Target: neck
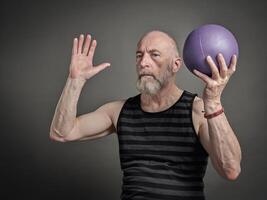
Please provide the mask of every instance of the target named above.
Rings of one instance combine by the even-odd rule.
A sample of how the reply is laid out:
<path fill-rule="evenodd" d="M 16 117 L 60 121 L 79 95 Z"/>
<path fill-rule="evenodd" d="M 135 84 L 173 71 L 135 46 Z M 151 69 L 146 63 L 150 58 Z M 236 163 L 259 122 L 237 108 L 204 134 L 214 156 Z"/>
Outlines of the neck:
<path fill-rule="evenodd" d="M 155 112 L 163 110 L 169 107 L 175 103 L 181 95 L 182 94 L 182 90 L 177 87 L 174 82 L 172 83 L 170 83 L 160 90 L 157 94 L 153 95 L 141 93 L 141 105 L 144 110 L 153 112 L 154 111 Z"/>

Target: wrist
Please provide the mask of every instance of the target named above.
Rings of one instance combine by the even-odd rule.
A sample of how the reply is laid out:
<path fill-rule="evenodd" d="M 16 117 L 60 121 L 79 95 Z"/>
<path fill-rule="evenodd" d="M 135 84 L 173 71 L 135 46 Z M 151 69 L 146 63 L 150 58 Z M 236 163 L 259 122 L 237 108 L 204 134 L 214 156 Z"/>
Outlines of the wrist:
<path fill-rule="evenodd" d="M 86 82 L 86 80 L 79 78 L 71 78 L 70 75 L 67 79 L 67 82 L 68 88 L 74 91 L 79 90 L 77 91 L 81 91 L 84 86 Z"/>
<path fill-rule="evenodd" d="M 69 74 L 67 79 L 72 82 L 76 84 L 81 84 L 81 85 L 85 84 L 86 80 L 86 79 L 79 77 L 72 77 L 71 74 Z"/>
<path fill-rule="evenodd" d="M 224 112 L 224 108 L 222 106 L 222 108 L 213 113 L 207 114 L 209 113 L 205 113 L 204 116 L 205 118 L 210 119 L 215 117 L 223 113 Z"/>
<path fill-rule="evenodd" d="M 204 101 L 204 111 L 206 114 L 213 113 L 223 108 L 223 107 L 220 100 L 216 100 L 212 101 Z"/>

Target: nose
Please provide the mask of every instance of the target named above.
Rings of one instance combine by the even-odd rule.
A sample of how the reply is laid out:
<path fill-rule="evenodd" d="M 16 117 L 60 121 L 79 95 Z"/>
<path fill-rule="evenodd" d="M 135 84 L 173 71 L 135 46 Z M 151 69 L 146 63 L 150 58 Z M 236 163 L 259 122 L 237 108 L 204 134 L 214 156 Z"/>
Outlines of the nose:
<path fill-rule="evenodd" d="M 150 65 L 150 59 L 148 54 L 144 53 L 140 59 L 139 62 L 140 67 L 143 68 L 151 66 Z"/>

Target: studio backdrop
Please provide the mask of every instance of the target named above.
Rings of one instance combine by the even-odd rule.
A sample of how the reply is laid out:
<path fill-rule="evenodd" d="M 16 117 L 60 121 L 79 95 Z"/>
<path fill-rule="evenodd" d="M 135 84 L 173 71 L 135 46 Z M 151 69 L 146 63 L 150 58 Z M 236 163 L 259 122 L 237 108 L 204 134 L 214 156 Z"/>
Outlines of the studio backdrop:
<path fill-rule="evenodd" d="M 98 44 L 93 63 L 111 62 L 111 66 L 88 81 L 82 91 L 78 104 L 78 116 L 93 111 L 105 103 L 134 96 L 139 93 L 136 89 L 135 51 L 138 40 L 145 32 L 156 29 L 166 31 L 177 40 L 180 54 L 188 33 L 201 25 L 213 23 L 222 25 L 233 32 L 238 41 L 240 53 L 236 70 L 224 91 L 222 101 L 228 120 L 233 128 L 240 143 L 242 152 L 241 173 L 237 180 L 229 181 L 219 176 L 213 168 L 210 161 L 204 181 L 207 200 L 252 200 L 260 200 L 265 198 L 266 192 L 266 129 L 267 108 L 266 103 L 266 34 L 267 3 L 263 1 L 163 0 L 109 1 L 94 0 L 74 1 L 2 1 L 0 8 L 0 45 L 0 67 L 1 115 L 0 165 L 1 199 L 79 199 L 102 200 L 118 200 L 121 192 L 122 176 L 119 159 L 118 140 L 116 133 L 97 140 L 61 143 L 49 140 L 49 130 L 57 103 L 67 80 L 71 55 L 72 41 L 74 37 L 89 33 L 97 40 Z M 195 76 L 184 65 L 177 74 L 177 84 L 180 88 L 196 93 L 201 97 L 204 86 L 203 82 Z"/>

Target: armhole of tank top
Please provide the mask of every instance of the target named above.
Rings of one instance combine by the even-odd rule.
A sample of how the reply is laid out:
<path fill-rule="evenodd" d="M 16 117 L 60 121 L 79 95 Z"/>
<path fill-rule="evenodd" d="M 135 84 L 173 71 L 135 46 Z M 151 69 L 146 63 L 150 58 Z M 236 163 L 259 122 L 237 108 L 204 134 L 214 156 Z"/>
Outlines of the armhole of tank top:
<path fill-rule="evenodd" d="M 126 100 L 123 105 L 119 113 L 116 125 L 115 130 L 116 128 L 116 132 L 118 135 L 118 126 L 120 119 L 120 117 L 122 112 L 129 100 L 130 100 L 134 97 L 130 97 L 127 99 Z"/>
<path fill-rule="evenodd" d="M 193 107 L 194 101 L 197 95 L 198 94 L 193 94 L 191 102 L 190 115 L 190 119 L 192 126 L 193 132 L 194 130 L 194 135 L 197 139 L 200 143 L 199 138 L 199 137 L 196 131 L 193 121 Z"/>

